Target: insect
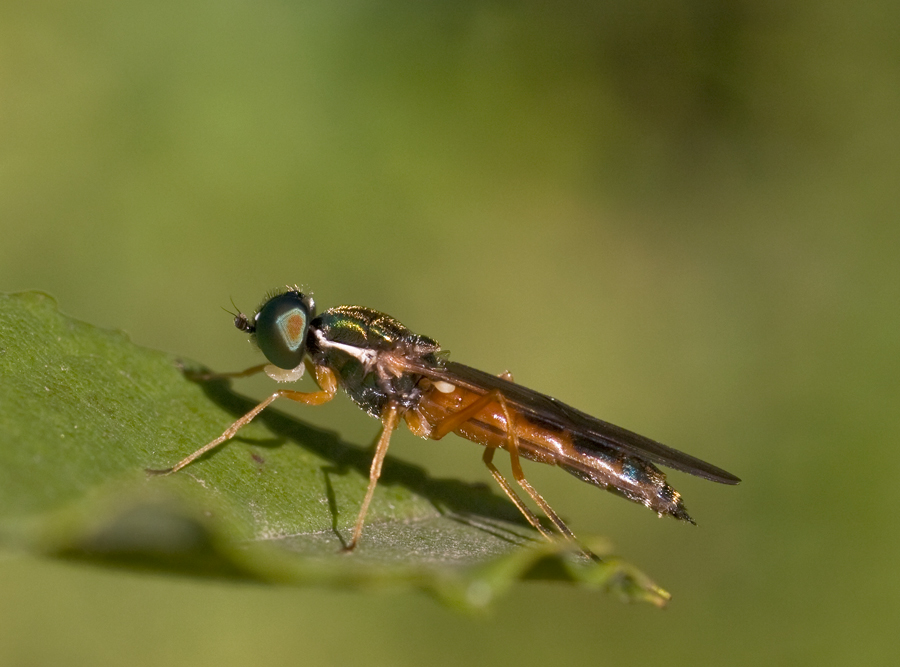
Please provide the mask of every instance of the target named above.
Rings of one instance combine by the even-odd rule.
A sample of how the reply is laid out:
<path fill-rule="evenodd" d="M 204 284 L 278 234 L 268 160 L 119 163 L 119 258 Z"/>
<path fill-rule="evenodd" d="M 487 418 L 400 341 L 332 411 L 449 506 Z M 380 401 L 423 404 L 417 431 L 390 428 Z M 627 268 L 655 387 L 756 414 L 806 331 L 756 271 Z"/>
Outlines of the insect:
<path fill-rule="evenodd" d="M 531 525 L 547 539 L 554 537 L 492 462 L 497 449 L 504 449 L 510 457 L 512 476 L 560 534 L 578 544 L 574 534 L 526 479 L 521 466 L 521 458 L 560 467 L 582 480 L 646 506 L 659 514 L 694 523 L 684 507 L 680 494 L 669 485 L 656 463 L 719 483 L 738 484 L 739 478 L 709 463 L 612 424 L 590 416 L 551 397 L 514 383 L 509 372 L 497 376 L 448 360 L 436 340 L 415 333 L 384 313 L 363 306 L 338 306 L 317 314 L 313 299 L 296 286 L 269 294 L 254 317 L 235 313 L 234 326 L 250 335 L 269 362 L 241 372 L 208 377 L 241 377 L 264 371 L 278 382 L 296 382 L 307 368 L 319 386 L 319 391 L 278 390 L 239 419 L 222 434 L 170 468 L 148 471 L 157 474 L 172 474 L 228 440 L 276 399 L 285 398 L 309 405 L 320 405 L 332 399 L 341 387 L 358 406 L 383 424 L 370 469 L 369 482 L 347 550 L 355 548 L 361 537 L 366 516 L 393 432 L 403 420 L 416 436 L 438 440 L 452 432 L 484 446 L 483 461 L 500 487 Z"/>

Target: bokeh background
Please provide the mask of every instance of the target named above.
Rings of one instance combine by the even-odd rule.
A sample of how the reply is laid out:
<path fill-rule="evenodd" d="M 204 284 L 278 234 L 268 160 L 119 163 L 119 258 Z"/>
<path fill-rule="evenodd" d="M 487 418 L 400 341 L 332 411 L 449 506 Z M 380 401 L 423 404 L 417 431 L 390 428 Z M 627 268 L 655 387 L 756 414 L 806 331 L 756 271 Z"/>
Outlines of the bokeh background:
<path fill-rule="evenodd" d="M 604 536 L 675 595 L 665 612 L 558 585 L 521 585 L 484 617 L 465 617 L 415 593 L 358 593 L 205 583 L 10 557 L 0 560 L 0 663 L 5 664 L 479 664 L 890 664 L 895 649 L 900 589 L 897 505 L 900 248 L 900 12 L 896 3 L 644 0 L 546 3 L 275 0 L 163 2 L 0 2 L 0 290 L 44 289 L 73 317 L 128 332 L 134 341 L 228 370 L 258 361 L 221 307 L 253 308 L 267 289 L 289 282 L 311 287 L 321 307 L 353 302 L 373 306 L 436 338 L 459 360 L 497 373 L 510 368 L 520 382 L 718 464 L 746 480 L 734 489 L 671 473 L 700 527 L 663 520 L 557 471 L 528 466 L 530 479 L 580 534 Z M 489 481 L 477 447 L 459 439 L 427 444 L 406 433 L 395 438 L 391 453 L 442 476 Z M 367 447 L 378 426 L 343 400 L 296 414 Z M 251 380 L 236 388 L 262 397 L 267 382 Z"/>

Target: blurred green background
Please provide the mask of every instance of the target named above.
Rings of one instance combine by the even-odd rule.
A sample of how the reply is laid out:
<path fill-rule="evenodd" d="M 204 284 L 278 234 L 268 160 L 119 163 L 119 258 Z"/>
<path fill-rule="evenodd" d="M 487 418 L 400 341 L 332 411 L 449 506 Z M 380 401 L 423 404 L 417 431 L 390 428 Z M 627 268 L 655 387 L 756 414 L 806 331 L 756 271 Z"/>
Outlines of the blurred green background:
<path fill-rule="evenodd" d="M 294 281 L 312 288 L 321 307 L 354 302 L 382 309 L 452 350 L 453 358 L 497 373 L 509 368 L 520 382 L 725 467 L 746 481 L 734 489 L 671 473 L 700 528 L 665 521 L 555 470 L 527 466 L 530 479 L 580 535 L 603 535 L 675 596 L 665 612 L 550 584 L 520 586 L 484 617 L 463 617 L 414 592 L 370 594 L 203 583 L 11 557 L 0 561 L 0 664 L 261 664 L 374 665 L 499 663 L 890 664 L 898 621 L 898 452 L 900 248 L 900 12 L 896 3 L 658 2 L 121 2 L 0 2 L 0 291 L 42 289 L 56 296 L 64 313 L 129 333 L 134 341 L 229 371 L 258 361 L 221 308 L 232 298 L 246 312 L 272 287 Z M 428 444 L 405 433 L 394 440 L 391 453 L 444 477 L 489 481 L 477 447 L 456 438 Z M 364 447 L 378 426 L 346 401 L 294 413 Z M 265 379 L 235 386 L 258 397 L 270 389 Z"/>

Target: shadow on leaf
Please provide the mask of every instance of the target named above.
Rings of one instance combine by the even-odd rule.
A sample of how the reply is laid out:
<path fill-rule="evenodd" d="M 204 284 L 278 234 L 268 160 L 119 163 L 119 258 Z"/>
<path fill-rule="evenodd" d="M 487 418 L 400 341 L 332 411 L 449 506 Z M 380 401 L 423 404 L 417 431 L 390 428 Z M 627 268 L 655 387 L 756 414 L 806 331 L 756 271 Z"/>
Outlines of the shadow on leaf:
<path fill-rule="evenodd" d="M 487 531 L 497 537 L 517 543 L 523 542 L 520 535 L 502 530 L 502 522 L 530 528 L 528 523 L 512 503 L 482 483 L 467 483 L 452 479 L 441 479 L 430 476 L 423 468 L 407 463 L 389 455 L 385 459 L 378 485 L 399 485 L 428 500 L 441 514 Z M 324 470 L 326 493 L 333 519 L 332 529 L 337 534 L 337 504 L 328 475 L 343 475 L 352 470 L 367 479 L 372 458 L 370 449 L 352 445 L 342 440 L 336 432 L 313 426 L 269 406 L 254 421 L 261 422 L 277 437 L 266 441 L 253 440 L 255 445 L 266 447 L 280 447 L 286 442 L 293 442 L 330 463 Z M 208 398 L 237 419 L 256 406 L 257 402 L 232 390 L 228 380 L 196 380 Z M 215 456 L 214 450 L 204 456 Z"/>

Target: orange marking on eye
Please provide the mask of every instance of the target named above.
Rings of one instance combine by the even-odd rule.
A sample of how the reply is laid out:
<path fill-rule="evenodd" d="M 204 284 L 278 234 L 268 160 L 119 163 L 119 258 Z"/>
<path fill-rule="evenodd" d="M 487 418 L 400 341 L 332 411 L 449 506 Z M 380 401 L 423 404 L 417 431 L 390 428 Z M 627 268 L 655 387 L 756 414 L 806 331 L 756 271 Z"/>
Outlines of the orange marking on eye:
<path fill-rule="evenodd" d="M 305 322 L 305 318 L 298 314 L 296 314 L 289 317 L 287 324 L 286 330 L 289 336 L 292 340 L 296 340 L 300 338 L 303 332 Z"/>

